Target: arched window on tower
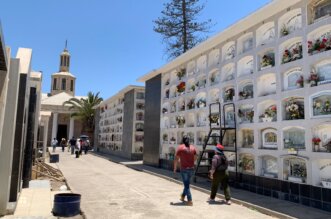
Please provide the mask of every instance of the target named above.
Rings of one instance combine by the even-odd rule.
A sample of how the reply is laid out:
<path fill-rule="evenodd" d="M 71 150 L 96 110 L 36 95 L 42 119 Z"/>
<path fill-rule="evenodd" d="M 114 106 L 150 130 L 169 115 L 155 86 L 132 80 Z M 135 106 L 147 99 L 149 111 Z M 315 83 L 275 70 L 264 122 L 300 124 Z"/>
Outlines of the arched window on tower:
<path fill-rule="evenodd" d="M 70 91 L 73 91 L 73 80 L 71 80 L 70 83 Z"/>
<path fill-rule="evenodd" d="M 61 90 L 66 90 L 66 80 L 64 77 L 62 80 L 61 86 Z"/>
<path fill-rule="evenodd" d="M 57 79 L 55 77 L 53 80 L 53 90 L 56 90 L 57 84 Z"/>

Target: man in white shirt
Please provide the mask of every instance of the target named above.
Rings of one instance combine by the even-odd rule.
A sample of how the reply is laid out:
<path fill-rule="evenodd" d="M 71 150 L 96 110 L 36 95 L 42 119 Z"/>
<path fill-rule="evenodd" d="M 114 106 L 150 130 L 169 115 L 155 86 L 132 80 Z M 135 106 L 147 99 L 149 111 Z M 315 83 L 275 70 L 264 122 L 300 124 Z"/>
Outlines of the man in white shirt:
<path fill-rule="evenodd" d="M 53 152 L 55 152 L 57 144 L 58 144 L 58 140 L 57 142 L 56 138 L 54 138 L 51 144 L 52 144 L 53 150 Z"/>

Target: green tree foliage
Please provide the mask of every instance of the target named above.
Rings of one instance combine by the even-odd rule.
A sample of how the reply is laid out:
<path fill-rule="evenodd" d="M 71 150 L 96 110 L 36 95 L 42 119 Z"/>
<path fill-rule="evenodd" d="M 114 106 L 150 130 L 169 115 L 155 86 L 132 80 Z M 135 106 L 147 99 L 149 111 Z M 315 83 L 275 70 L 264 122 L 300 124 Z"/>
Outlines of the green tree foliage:
<path fill-rule="evenodd" d="M 65 105 L 69 106 L 69 110 L 70 109 L 76 111 L 70 115 L 82 121 L 83 123 L 83 130 L 90 132 L 94 130 L 94 121 L 95 111 L 94 107 L 101 103 L 103 99 L 99 96 L 99 92 L 95 94 L 91 93 L 93 92 L 88 92 L 87 97 L 88 98 L 83 98 L 79 99 L 75 98 L 72 98 L 67 101 L 66 101 L 62 104 Z"/>
<path fill-rule="evenodd" d="M 166 45 L 165 53 L 169 59 L 175 58 L 184 53 L 205 39 L 206 37 L 200 33 L 208 33 L 211 26 L 211 20 L 200 22 L 197 21 L 197 18 L 202 10 L 203 10 L 206 4 L 199 4 L 199 0 L 170 0 L 170 2 L 164 4 L 164 9 L 161 17 L 154 21 L 155 25 L 154 27 L 154 31 L 162 35 L 163 41 Z"/>

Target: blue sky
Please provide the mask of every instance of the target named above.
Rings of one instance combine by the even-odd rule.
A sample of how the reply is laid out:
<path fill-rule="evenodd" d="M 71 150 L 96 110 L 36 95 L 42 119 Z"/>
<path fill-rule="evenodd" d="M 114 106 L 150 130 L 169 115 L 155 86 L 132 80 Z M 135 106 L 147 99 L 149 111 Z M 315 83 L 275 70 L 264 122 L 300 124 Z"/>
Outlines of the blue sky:
<path fill-rule="evenodd" d="M 136 81 L 137 78 L 164 65 L 167 61 L 162 43 L 161 36 L 153 31 L 153 21 L 159 16 L 164 4 L 168 0 L 58 0 L 54 1 L 48 0 L 31 0 L 27 1 L 17 0 L 6 0 L 1 2 L 0 17 L 6 45 L 12 47 L 12 56 L 16 55 L 17 47 L 33 48 L 33 57 L 32 64 L 33 70 L 43 71 L 43 81 L 42 88 L 43 92 L 50 92 L 50 75 L 59 70 L 59 55 L 63 50 L 66 38 L 68 42 L 68 49 L 71 55 L 71 72 L 77 77 L 76 86 L 76 95 L 86 95 L 88 91 L 96 92 L 100 91 L 101 96 L 106 99 L 126 86 L 131 84 L 144 85 Z M 206 0 L 206 7 L 198 19 L 204 20 L 211 18 L 215 24 L 208 36 L 212 36 L 271 1 L 269 0 Z"/>

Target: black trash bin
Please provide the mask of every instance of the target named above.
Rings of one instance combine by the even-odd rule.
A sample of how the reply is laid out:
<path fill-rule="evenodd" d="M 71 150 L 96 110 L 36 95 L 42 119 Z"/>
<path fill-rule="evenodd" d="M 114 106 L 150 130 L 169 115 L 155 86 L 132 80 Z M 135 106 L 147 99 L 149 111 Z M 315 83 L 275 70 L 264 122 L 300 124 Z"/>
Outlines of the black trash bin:
<path fill-rule="evenodd" d="M 81 196 L 80 194 L 68 193 L 58 193 L 60 194 L 55 194 L 54 199 L 53 212 L 54 216 L 70 217 L 73 216 L 78 215 L 80 212 L 80 204 Z"/>
<path fill-rule="evenodd" d="M 50 163 L 55 163 L 59 162 L 59 154 L 50 154 Z"/>

